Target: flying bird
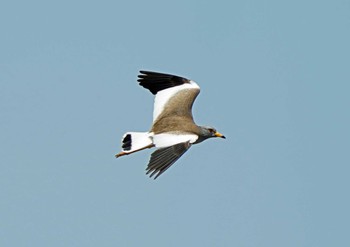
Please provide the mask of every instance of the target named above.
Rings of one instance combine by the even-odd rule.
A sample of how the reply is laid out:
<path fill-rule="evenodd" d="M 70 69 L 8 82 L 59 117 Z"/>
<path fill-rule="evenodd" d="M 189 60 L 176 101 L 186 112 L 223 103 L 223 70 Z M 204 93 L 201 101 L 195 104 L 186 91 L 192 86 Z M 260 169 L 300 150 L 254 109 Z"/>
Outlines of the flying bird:
<path fill-rule="evenodd" d="M 138 78 L 139 85 L 147 89 L 155 96 L 152 128 L 147 132 L 126 132 L 122 138 L 122 151 L 114 156 L 118 157 L 116 158 L 149 148 L 157 148 L 151 155 L 150 160 L 146 169 L 146 174 L 155 179 L 164 172 L 172 165 L 193 145 L 201 142 L 209 138 L 215 137 L 226 138 L 221 133 L 217 132 L 215 128 L 206 126 L 199 126 L 195 124 L 192 114 L 192 108 L 194 101 L 200 92 L 200 88 L 195 81 L 174 75 L 148 71 L 140 71 Z"/>

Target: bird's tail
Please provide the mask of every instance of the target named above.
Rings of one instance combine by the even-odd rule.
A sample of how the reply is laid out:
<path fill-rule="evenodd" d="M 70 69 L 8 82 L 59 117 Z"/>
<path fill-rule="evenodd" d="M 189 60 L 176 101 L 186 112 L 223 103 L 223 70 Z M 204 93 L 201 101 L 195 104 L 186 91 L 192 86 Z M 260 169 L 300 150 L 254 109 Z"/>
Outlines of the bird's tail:
<path fill-rule="evenodd" d="M 119 153 L 115 156 L 118 157 L 130 154 L 144 149 L 153 147 L 154 145 L 150 136 L 150 132 L 128 132 L 126 133 L 125 133 L 122 139 L 122 152 Z"/>

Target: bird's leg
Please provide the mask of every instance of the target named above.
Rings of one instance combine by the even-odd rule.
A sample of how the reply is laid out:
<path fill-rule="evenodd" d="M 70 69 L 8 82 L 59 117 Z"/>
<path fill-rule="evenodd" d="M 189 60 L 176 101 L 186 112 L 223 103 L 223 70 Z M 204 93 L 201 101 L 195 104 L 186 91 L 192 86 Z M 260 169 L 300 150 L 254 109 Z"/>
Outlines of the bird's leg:
<path fill-rule="evenodd" d="M 150 144 L 142 148 L 129 152 L 125 152 L 123 151 L 115 155 L 116 158 L 118 158 L 122 156 L 131 154 L 145 149 L 154 147 L 156 145 L 152 144 Z"/>

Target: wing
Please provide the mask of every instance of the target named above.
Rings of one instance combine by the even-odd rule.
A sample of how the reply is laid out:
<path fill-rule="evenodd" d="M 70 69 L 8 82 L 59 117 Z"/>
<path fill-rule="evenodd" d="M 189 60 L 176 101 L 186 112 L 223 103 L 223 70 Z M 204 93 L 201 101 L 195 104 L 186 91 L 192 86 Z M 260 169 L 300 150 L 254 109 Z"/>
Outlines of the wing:
<path fill-rule="evenodd" d="M 162 113 L 165 109 L 167 114 L 172 114 L 172 116 L 179 115 L 192 118 L 192 113 L 191 111 L 193 103 L 200 91 L 200 87 L 193 81 L 185 78 L 173 75 L 154 72 L 144 71 L 140 71 L 139 79 L 138 80 L 139 84 L 145 88 L 150 90 L 152 94 L 156 95 L 154 104 L 153 121 L 154 123 Z"/>
<path fill-rule="evenodd" d="M 190 83 L 190 80 L 189 80 L 185 78 L 173 75 L 147 71 L 140 71 L 139 80 L 138 78 L 139 85 L 143 86 L 145 88 L 150 90 L 152 94 L 156 95 L 158 92 L 166 89 L 169 88 L 185 84 L 186 83 Z"/>
<path fill-rule="evenodd" d="M 145 174 L 150 174 L 150 177 L 157 175 L 153 178 L 155 179 L 164 172 L 173 164 L 189 149 L 191 145 L 189 141 L 181 143 L 168 147 L 158 149 L 154 152 L 151 155 L 151 157 L 148 165 L 146 169 L 147 173 Z"/>

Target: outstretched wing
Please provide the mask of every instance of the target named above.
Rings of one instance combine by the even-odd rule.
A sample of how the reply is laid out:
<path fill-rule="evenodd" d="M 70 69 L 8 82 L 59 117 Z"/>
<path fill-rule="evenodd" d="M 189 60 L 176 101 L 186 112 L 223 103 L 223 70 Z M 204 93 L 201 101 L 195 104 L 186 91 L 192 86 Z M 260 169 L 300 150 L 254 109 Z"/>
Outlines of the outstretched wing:
<path fill-rule="evenodd" d="M 150 178 L 151 177 L 155 175 L 154 179 L 155 179 L 164 172 L 173 164 L 190 148 L 191 144 L 188 140 L 187 142 L 180 143 L 175 145 L 163 148 L 158 149 L 151 154 L 151 157 L 148 165 L 146 169 L 147 173 L 145 174 L 150 174 Z"/>
<path fill-rule="evenodd" d="M 147 71 L 140 71 L 141 74 L 137 77 L 139 77 L 138 82 L 141 82 L 138 84 L 142 86 L 145 88 L 150 90 L 152 94 L 156 95 L 158 92 L 166 89 L 169 88 L 185 84 L 186 83 L 190 83 L 190 80 L 185 78 L 173 75 L 155 72 Z"/>
<path fill-rule="evenodd" d="M 154 72 L 146 71 L 140 71 L 139 79 L 138 80 L 139 84 L 145 88 L 151 91 L 151 93 L 156 95 L 155 97 L 153 117 L 153 122 L 155 122 L 162 113 L 166 110 L 166 114 L 171 114 L 174 116 L 179 115 L 192 118 L 192 113 L 191 111 L 193 103 L 200 91 L 200 87 L 193 81 L 185 78 L 173 75 Z"/>

